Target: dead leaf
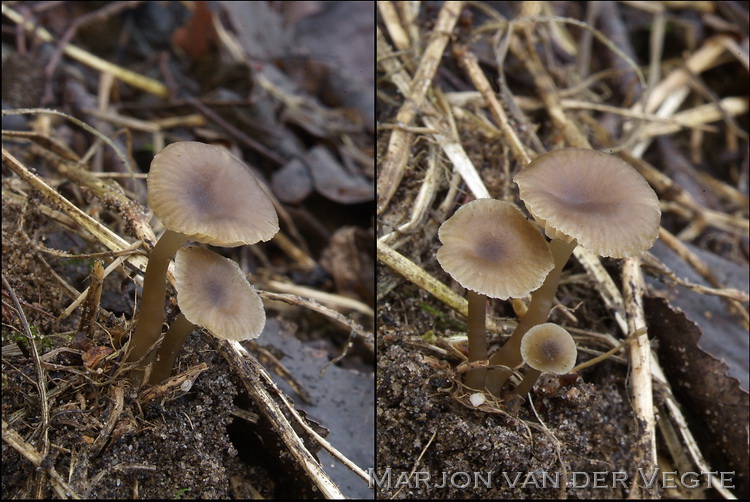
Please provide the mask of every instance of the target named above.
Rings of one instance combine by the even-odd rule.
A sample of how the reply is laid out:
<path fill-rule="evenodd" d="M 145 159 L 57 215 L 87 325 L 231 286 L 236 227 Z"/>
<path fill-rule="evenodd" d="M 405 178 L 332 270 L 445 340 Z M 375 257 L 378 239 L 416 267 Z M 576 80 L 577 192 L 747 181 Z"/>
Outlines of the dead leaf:
<path fill-rule="evenodd" d="M 316 146 L 308 151 L 304 159 L 310 170 L 316 190 L 328 199 L 344 204 L 354 204 L 374 200 L 374 185 L 361 175 L 348 172 L 326 147 Z"/>
<path fill-rule="evenodd" d="M 333 276 L 336 287 L 336 292 L 342 295 L 361 300 L 369 305 L 374 305 L 374 293 L 372 287 L 374 280 L 374 263 L 373 256 L 372 233 L 357 227 L 342 227 L 332 237 L 327 248 L 323 251 L 321 259 L 321 266 Z"/>
<path fill-rule="evenodd" d="M 750 486 L 747 476 L 750 466 L 748 459 L 748 425 L 750 405 L 750 395 L 741 388 L 737 379 L 727 376 L 728 368 L 726 363 L 703 350 L 697 345 L 702 333 L 697 325 L 690 321 L 681 310 L 672 307 L 663 298 L 644 298 L 644 306 L 650 333 L 657 337 L 659 344 L 658 352 L 659 360 L 679 400 L 698 422 L 690 424 L 691 430 L 711 439 L 698 446 L 716 471 L 736 471 L 735 484 L 739 493 L 746 493 Z"/>
<path fill-rule="evenodd" d="M 87 369 L 93 369 L 98 365 L 101 360 L 113 352 L 112 347 L 98 346 L 90 349 L 85 352 L 82 357 L 84 365 Z"/>

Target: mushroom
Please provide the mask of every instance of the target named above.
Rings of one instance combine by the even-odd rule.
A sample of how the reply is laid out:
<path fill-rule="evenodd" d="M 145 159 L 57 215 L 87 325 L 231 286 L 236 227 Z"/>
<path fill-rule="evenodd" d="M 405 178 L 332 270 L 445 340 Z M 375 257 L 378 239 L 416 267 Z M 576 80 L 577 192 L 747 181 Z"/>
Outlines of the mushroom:
<path fill-rule="evenodd" d="M 485 331 L 486 296 L 503 299 L 524 296 L 540 286 L 553 266 L 552 258 L 546 241 L 539 231 L 525 217 L 517 207 L 510 203 L 491 199 L 478 199 L 464 205 L 440 226 L 438 236 L 443 245 L 437 252 L 437 259 L 443 269 L 468 290 L 469 316 L 468 320 L 469 362 L 488 359 Z M 484 388 L 486 369 L 476 368 L 467 372 L 465 383 L 468 387 L 480 390 Z"/>
<path fill-rule="evenodd" d="M 278 218 L 272 202 L 247 167 L 223 148 L 196 142 L 188 141 L 170 144 L 153 158 L 148 178 L 148 202 L 154 214 L 168 228 L 151 251 L 144 280 L 139 319 L 130 343 L 128 362 L 140 361 L 130 379 L 137 384 L 142 380 L 144 368 L 148 362 L 144 357 L 158 341 L 164 319 L 164 300 L 166 292 L 166 274 L 169 262 L 179 248 L 189 240 L 220 246 L 232 247 L 270 240 L 279 229 Z"/>
<path fill-rule="evenodd" d="M 203 248 L 195 246 L 187 246 L 177 251 L 175 262 L 175 282 L 177 293 L 177 301 L 181 312 L 170 327 L 158 352 L 150 380 L 155 383 L 161 382 L 169 376 L 180 349 L 195 326 L 203 326 L 216 337 L 237 341 L 257 338 L 263 330 L 266 318 L 261 299 L 236 262 Z"/>
<path fill-rule="evenodd" d="M 500 365 L 513 368 L 522 363 L 520 345 L 524 334 L 532 327 L 546 321 L 552 306 L 563 267 L 578 244 L 599 255 L 619 258 L 638 255 L 652 246 L 659 233 L 661 215 L 658 198 L 647 182 L 635 169 L 620 159 L 598 151 L 578 148 L 565 148 L 540 155 L 515 176 L 514 181 L 518 184 L 521 198 L 534 218 L 545 227 L 554 261 L 554 267 L 540 288 L 533 293 L 530 305 L 508 342 L 490 358 L 490 365 Z M 511 373 L 503 370 L 493 370 L 488 375 L 488 389 L 497 395 Z"/>
<path fill-rule="evenodd" d="M 524 397 L 528 393 L 543 372 L 548 372 L 560 375 L 569 373 L 575 365 L 577 355 L 576 344 L 569 332 L 563 328 L 553 323 L 543 323 L 530 328 L 523 337 L 520 348 L 523 359 L 529 367 L 523 379 L 512 393 Z"/>

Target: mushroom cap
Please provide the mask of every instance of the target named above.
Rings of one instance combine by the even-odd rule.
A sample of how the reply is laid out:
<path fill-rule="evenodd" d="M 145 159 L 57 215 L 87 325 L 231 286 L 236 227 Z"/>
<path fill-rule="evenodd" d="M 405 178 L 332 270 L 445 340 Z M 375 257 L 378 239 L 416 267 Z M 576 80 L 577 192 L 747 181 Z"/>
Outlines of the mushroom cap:
<path fill-rule="evenodd" d="M 191 141 L 171 143 L 155 156 L 152 162 L 148 178 L 148 202 L 154 213 L 168 229 L 187 235 L 193 240 L 219 246 L 231 247 L 270 240 L 279 230 L 278 217 L 273 204 L 248 168 L 224 148 Z"/>
<path fill-rule="evenodd" d="M 462 206 L 440 226 L 438 236 L 443 245 L 437 252 L 437 258 L 442 268 L 464 287 L 485 295 L 496 298 L 522 297 L 541 286 L 546 276 L 554 265 L 547 241 L 531 222 L 512 203 L 490 199 L 477 199 Z"/>
<path fill-rule="evenodd" d="M 219 338 L 234 340 L 244 340 L 256 338 L 261 334 L 265 324 L 265 313 L 261 299 L 253 287 L 247 280 L 237 263 L 206 249 L 195 246 L 187 246 L 177 251 L 175 273 L 178 304 L 185 317 L 194 324 L 202 326 Z"/>
<path fill-rule="evenodd" d="M 543 323 L 530 328 L 524 335 L 521 342 L 520 351 L 525 362 L 531 367 L 542 372 L 549 372 L 557 374 L 565 374 L 570 372 L 575 365 L 577 354 L 576 344 L 569 332 L 563 328 L 553 323 Z"/>
<path fill-rule="evenodd" d="M 540 155 L 515 176 L 514 181 L 518 184 L 521 198 L 532 215 L 543 224 L 549 237 L 576 239 L 580 245 L 599 255 L 618 258 L 637 255 L 650 248 L 658 236 L 661 213 L 657 196 L 644 178 L 627 163 L 616 157 L 595 150 L 576 148 L 565 148 Z"/>

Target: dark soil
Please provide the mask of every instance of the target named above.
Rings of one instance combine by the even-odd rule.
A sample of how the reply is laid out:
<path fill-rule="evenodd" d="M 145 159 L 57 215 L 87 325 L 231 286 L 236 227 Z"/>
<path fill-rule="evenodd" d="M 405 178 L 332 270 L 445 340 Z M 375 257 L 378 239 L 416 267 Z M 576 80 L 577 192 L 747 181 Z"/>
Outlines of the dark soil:
<path fill-rule="evenodd" d="M 558 498 L 623 498 L 634 489 L 632 481 L 641 462 L 642 447 L 638 424 L 628 400 L 626 389 L 626 366 L 610 360 L 581 378 L 567 380 L 543 376 L 532 398 L 536 414 L 529 403 L 489 401 L 478 408 L 473 407 L 452 365 L 441 356 L 434 344 L 425 342 L 418 331 L 423 324 L 417 320 L 416 326 L 402 326 L 381 322 L 378 329 L 377 408 L 379 498 L 479 498 L 483 499 Z M 613 485 L 611 476 L 600 488 L 587 487 L 582 473 L 606 472 L 626 472 L 630 482 Z M 547 480 L 544 488 L 542 473 L 571 481 L 574 471 L 577 487 L 562 481 L 556 485 Z M 490 486 L 473 482 L 476 475 L 490 480 Z M 645 497 L 658 495 L 654 490 L 635 491 Z M 412 286 L 406 286 L 401 293 L 412 291 Z M 381 315 L 381 319 L 390 319 L 393 314 Z M 466 486 L 466 479 L 471 479 L 471 487 Z M 389 274 L 385 271 L 380 278 L 385 279 Z"/>

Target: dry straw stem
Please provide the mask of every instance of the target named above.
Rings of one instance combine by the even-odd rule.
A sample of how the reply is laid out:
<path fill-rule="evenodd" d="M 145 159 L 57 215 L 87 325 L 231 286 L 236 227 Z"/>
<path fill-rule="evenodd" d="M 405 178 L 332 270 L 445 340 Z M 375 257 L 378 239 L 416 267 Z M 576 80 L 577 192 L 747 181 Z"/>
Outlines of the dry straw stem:
<path fill-rule="evenodd" d="M 622 294 L 609 273 L 602 264 L 598 256 L 582 247 L 578 245 L 574 250 L 573 254 L 592 280 L 596 288 L 608 311 L 611 312 L 623 335 L 629 333 L 625 316 L 625 309 Z"/>
<path fill-rule="evenodd" d="M 71 315 L 73 312 L 87 296 L 90 290 L 90 286 L 77 296 L 77 297 L 64 311 L 58 318 L 58 320 L 64 319 Z M 127 255 L 116 258 L 102 273 L 102 281 L 122 264 L 127 259 Z M 129 254 L 142 245 L 142 241 L 137 241 L 123 252 Z M 109 253 L 96 253 L 107 256 L 117 256 L 116 252 L 111 252 Z M 70 255 L 73 257 L 86 259 L 86 255 Z"/>
<path fill-rule="evenodd" d="M 64 197 L 59 194 L 41 178 L 33 173 L 3 147 L 2 152 L 3 160 L 9 168 L 30 185 L 41 193 L 50 203 L 54 207 L 59 209 L 90 233 L 100 242 L 113 251 L 121 251 L 126 249 L 131 245 L 129 243 L 82 211 Z M 131 255 L 126 260 L 140 270 L 145 270 L 147 261 L 145 257 L 138 255 Z"/>
<path fill-rule="evenodd" d="M 709 266 L 702 261 L 700 257 L 687 248 L 685 244 L 663 227 L 658 238 L 671 249 L 715 288 L 720 287 L 720 282 L 711 270 Z M 730 303 L 731 311 L 738 314 L 742 319 L 746 330 L 750 322 L 750 315 L 739 299 L 733 298 L 729 298 L 726 300 Z"/>
<path fill-rule="evenodd" d="M 463 316 L 468 318 L 468 301 L 429 274 L 420 267 L 383 242 L 377 241 L 377 257 L 380 261 L 391 269 Z M 499 331 L 504 328 L 513 326 L 517 323 L 508 323 L 487 318 L 487 327 L 492 330 Z"/>
<path fill-rule="evenodd" d="M 39 440 L 41 444 L 41 453 L 42 459 L 48 455 L 50 446 L 49 439 L 50 410 L 46 385 L 47 378 L 44 367 L 42 366 L 38 350 L 30 327 L 20 302 L 14 290 L 3 274 L 2 279 L 3 285 L 10 296 L 17 314 L 21 322 L 31 353 L 36 370 L 37 376 L 36 386 L 38 391 L 41 420 L 39 426 L 41 430 L 41 436 Z M 41 498 L 41 483 L 37 483 L 36 488 L 36 493 L 37 497 Z M 5 438 L 5 423 L 3 420 L 3 438 Z"/>
<path fill-rule="evenodd" d="M 503 108 L 496 97 L 496 93 L 491 87 L 484 73 L 479 66 L 477 58 L 466 46 L 460 45 L 456 50 L 458 57 L 458 61 L 466 72 L 474 85 L 481 94 L 486 102 L 493 116 L 510 145 L 515 157 L 523 165 L 530 163 L 531 159 L 517 135 L 514 128 L 510 124 L 507 116 Z"/>
<path fill-rule="evenodd" d="M 34 152 L 49 160 L 50 166 L 65 178 L 86 188 L 107 207 L 115 208 L 119 214 L 123 217 L 138 239 L 143 242 L 156 242 L 156 237 L 149 223 L 149 219 L 139 204 L 135 202 L 124 192 L 119 184 L 110 180 L 106 180 L 92 174 L 81 161 L 63 159 L 43 149 L 35 147 Z"/>
<path fill-rule="evenodd" d="M 406 30 L 402 25 L 395 3 L 390 1 L 378 1 L 377 6 L 389 35 L 395 46 L 399 51 L 408 52 L 412 44 Z M 398 2 L 398 4 L 403 4 L 403 2 Z"/>
<path fill-rule="evenodd" d="M 434 145 L 430 144 L 427 162 L 428 167 L 422 182 L 417 196 L 412 205 L 409 220 L 405 223 L 399 226 L 396 230 L 385 235 L 380 238 L 381 242 L 388 244 L 392 244 L 392 242 L 398 235 L 407 234 L 420 228 L 424 222 L 440 187 L 441 175 L 441 164 L 438 159 L 437 150 Z"/>
<path fill-rule="evenodd" d="M 449 288 L 426 272 L 407 258 L 379 240 L 377 243 L 377 258 L 383 263 L 400 275 L 416 285 L 465 317 L 468 317 L 468 301 L 457 294 Z"/>
<path fill-rule="evenodd" d="M 161 98 L 167 98 L 169 94 L 167 87 L 160 82 L 118 66 L 91 54 L 72 44 L 66 44 L 64 50 L 65 54 L 74 59 L 99 71 L 111 74 L 126 83 Z M 23 28 L 34 35 L 43 42 L 55 42 L 52 36 L 46 29 L 36 26 L 30 21 L 25 21 L 23 16 L 3 3 L 2 8 L 2 13 L 16 24 L 23 24 Z"/>
<path fill-rule="evenodd" d="M 417 112 L 421 110 L 426 99 L 427 92 L 431 86 L 433 78 L 461 11 L 464 2 L 449 1 L 444 3 L 440 11 L 433 31 L 434 35 L 428 44 L 416 70 L 403 104 L 396 116 L 396 124 L 403 126 L 410 126 L 416 116 Z M 412 142 L 413 134 L 406 129 L 400 128 L 392 132 L 377 182 L 377 191 L 378 197 L 377 210 L 378 214 L 385 209 L 400 183 L 405 171 Z"/>
<path fill-rule="evenodd" d="M 720 482 L 703 456 L 693 435 L 682 413 L 680 406 L 674 397 L 672 390 L 663 374 L 654 371 L 654 377 L 658 386 L 664 389 L 665 409 L 660 415 L 664 417 L 668 416 L 670 420 L 658 419 L 657 424 L 679 472 L 692 472 L 696 471 L 709 473 L 712 481 L 712 488 L 716 489 L 726 500 L 737 500 L 736 496 Z"/>
<path fill-rule="evenodd" d="M 656 467 L 656 451 L 655 420 L 653 400 L 651 365 L 651 349 L 647 331 L 639 335 L 635 339 L 629 346 L 631 371 L 630 378 L 630 385 L 633 407 L 637 417 L 643 421 L 643 433 L 650 448 L 649 455 L 644 459 L 648 465 L 642 466 L 650 472 Z M 645 288 L 638 257 L 624 258 L 622 267 L 623 279 L 623 286 L 629 333 L 644 330 L 646 323 L 643 309 L 642 298 Z"/>
<path fill-rule="evenodd" d="M 458 134 L 449 117 L 450 107 L 439 108 L 428 99 L 422 103 L 422 120 L 426 125 L 434 140 L 438 143 L 452 163 L 456 171 L 460 173 L 470 191 L 474 194 L 475 198 L 490 198 L 489 193 L 471 161 L 460 142 Z M 393 52 L 378 28 L 377 33 L 377 51 L 379 58 L 378 64 L 382 66 L 391 81 L 403 95 L 409 95 L 411 78 L 398 63 Z M 397 131 L 410 133 L 409 142 L 402 142 L 402 135 L 397 137 L 397 146 L 393 146 L 394 156 L 404 156 L 404 164 L 400 167 L 397 175 L 384 175 L 382 167 L 378 182 L 378 195 L 387 185 L 394 194 L 402 178 L 406 160 L 410 152 L 413 133 L 408 124 L 395 123 L 394 135 Z M 382 212 L 387 206 L 392 194 L 386 200 L 379 202 L 378 213 Z M 392 134 L 389 150 L 394 138 Z"/>
<path fill-rule="evenodd" d="M 165 130 L 180 127 L 194 128 L 199 127 L 204 127 L 207 121 L 205 116 L 200 114 L 191 114 L 180 116 L 176 116 L 150 120 L 143 120 L 122 115 L 112 110 L 105 110 L 86 108 L 82 112 L 95 118 L 106 121 L 116 126 L 154 134 L 159 133 Z M 161 144 L 154 140 L 154 151 L 160 151 L 163 147 L 163 138 Z"/>
<path fill-rule="evenodd" d="M 717 131 L 717 128 L 700 128 L 701 125 L 722 120 L 728 116 L 736 117 L 748 112 L 748 99 L 740 97 L 727 97 L 716 102 L 702 105 L 673 114 L 668 121 L 651 123 L 644 126 L 641 131 L 642 137 L 649 138 L 675 133 L 684 128 L 690 128 Z M 739 132 L 746 139 L 747 133 Z"/>
<path fill-rule="evenodd" d="M 666 175 L 642 159 L 634 157 L 630 153 L 623 151 L 622 158 L 639 171 L 649 182 L 658 194 L 668 195 L 671 201 L 684 207 L 689 213 L 686 219 L 701 221 L 707 226 L 719 229 L 739 236 L 746 235 L 750 230 L 750 223 L 747 218 L 724 213 L 719 211 L 704 207 L 697 202 L 690 193 L 685 190 Z M 747 199 L 742 196 L 734 199 L 739 206 L 747 206 Z"/>
<path fill-rule="evenodd" d="M 320 304 L 316 300 L 305 298 L 292 294 L 286 294 L 276 293 L 260 290 L 256 290 L 262 299 L 280 301 L 293 305 L 301 306 L 324 315 L 347 328 L 363 342 L 370 352 L 374 352 L 373 335 L 357 323 L 353 321 L 346 316 L 335 310 Z"/>
<path fill-rule="evenodd" d="M 329 306 L 334 309 L 338 309 L 353 310 L 372 318 L 374 317 L 374 311 L 370 306 L 358 300 L 340 295 L 328 293 L 304 286 L 300 286 L 290 283 L 273 280 L 269 280 L 262 283 L 265 287 L 281 293 L 287 293 L 307 298 Z"/>
<path fill-rule="evenodd" d="M 641 256 L 642 262 L 649 267 L 654 275 L 658 274 L 663 278 L 670 280 L 674 283 L 689 289 L 697 293 L 715 296 L 740 302 L 746 302 L 750 301 L 750 295 L 746 292 L 733 288 L 713 288 L 691 282 L 680 278 L 670 269 L 651 254 L 647 252 Z"/>
<path fill-rule="evenodd" d="M 23 437 L 10 427 L 4 419 L 2 421 L 2 439 L 6 443 L 38 468 L 43 470 L 49 476 L 53 488 L 60 499 L 81 499 L 82 497 L 71 488 L 53 466 L 42 467 L 42 463 L 46 456 L 29 443 L 23 439 Z"/>
<path fill-rule="evenodd" d="M 658 117 L 672 117 L 676 111 L 680 107 L 691 91 L 691 79 L 695 76 L 724 62 L 726 57 L 725 51 L 727 50 L 726 36 L 717 36 L 707 39 L 702 46 L 687 58 L 684 67 L 675 70 L 653 88 L 651 92 L 643 97 L 648 101 L 638 101 L 631 109 L 642 109 L 647 113 L 655 112 Z M 642 138 L 629 152 L 635 157 L 641 157 L 650 144 L 651 138 Z"/>

